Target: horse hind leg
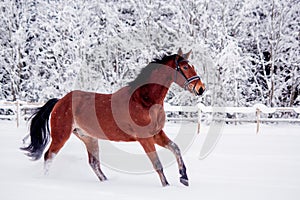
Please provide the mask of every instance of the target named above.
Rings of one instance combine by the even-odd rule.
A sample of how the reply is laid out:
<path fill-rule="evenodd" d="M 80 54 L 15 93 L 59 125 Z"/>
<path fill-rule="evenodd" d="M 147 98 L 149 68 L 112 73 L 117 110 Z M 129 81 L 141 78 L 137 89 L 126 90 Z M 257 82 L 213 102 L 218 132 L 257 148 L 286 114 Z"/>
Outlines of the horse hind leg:
<path fill-rule="evenodd" d="M 70 138 L 71 132 L 69 129 L 65 130 L 58 130 L 58 128 L 52 128 L 51 133 L 51 143 L 49 148 L 45 154 L 44 157 L 45 164 L 44 165 L 45 174 L 48 174 L 50 166 L 53 160 L 58 153 L 64 145 L 69 138 Z"/>
<path fill-rule="evenodd" d="M 69 138 L 71 134 L 71 125 L 69 126 L 60 127 L 58 126 L 52 126 L 51 129 L 51 143 L 49 148 L 45 154 L 44 157 L 45 164 L 44 165 L 45 174 L 47 174 L 49 170 L 51 164 L 53 160 L 58 153 L 64 145 Z"/>
<path fill-rule="evenodd" d="M 88 156 L 89 165 L 90 165 L 94 172 L 96 174 L 100 181 L 104 181 L 107 180 L 106 176 L 105 176 L 100 167 L 99 154 L 99 149 L 98 140 L 89 136 L 85 135 L 80 129 L 77 128 L 73 130 L 73 132 L 85 145 L 87 150 Z"/>
<path fill-rule="evenodd" d="M 70 103 L 66 96 L 60 100 L 61 103 L 55 107 L 51 113 L 51 121 L 50 119 L 51 130 L 50 134 L 51 138 L 51 143 L 49 148 L 45 154 L 44 156 L 45 166 L 45 172 L 47 173 L 51 163 L 54 158 L 58 153 L 70 137 L 73 127 L 73 115 Z"/>

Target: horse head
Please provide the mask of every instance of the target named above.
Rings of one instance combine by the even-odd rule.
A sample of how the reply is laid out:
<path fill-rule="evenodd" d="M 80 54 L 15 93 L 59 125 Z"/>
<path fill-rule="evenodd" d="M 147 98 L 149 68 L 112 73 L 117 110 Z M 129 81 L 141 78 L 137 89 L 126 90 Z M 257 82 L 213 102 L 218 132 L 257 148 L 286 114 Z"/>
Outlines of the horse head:
<path fill-rule="evenodd" d="M 190 64 L 189 63 L 188 59 L 192 52 L 192 50 L 191 50 L 187 53 L 184 54 L 181 49 L 180 47 L 175 58 L 173 66 L 176 71 L 175 74 L 174 82 L 176 83 L 183 88 L 188 90 L 196 95 L 201 95 L 204 93 L 205 89 L 205 85 L 202 81 L 200 77 L 196 72 L 194 66 Z"/>

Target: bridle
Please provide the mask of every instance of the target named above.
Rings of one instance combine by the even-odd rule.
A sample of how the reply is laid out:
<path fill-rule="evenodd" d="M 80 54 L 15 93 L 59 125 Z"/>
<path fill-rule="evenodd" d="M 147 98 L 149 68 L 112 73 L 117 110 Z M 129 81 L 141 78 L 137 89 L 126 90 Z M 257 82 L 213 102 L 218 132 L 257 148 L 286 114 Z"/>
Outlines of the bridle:
<path fill-rule="evenodd" d="M 176 70 L 175 73 L 174 82 L 176 82 L 177 78 L 177 73 L 180 72 L 181 74 L 185 79 L 184 85 L 184 89 L 187 89 L 188 85 L 192 82 L 196 80 L 198 81 L 194 84 L 193 91 L 196 95 L 197 94 L 197 90 L 196 92 L 195 88 L 198 82 L 199 81 L 201 80 L 200 76 L 196 75 L 189 78 L 188 79 L 182 70 L 179 65 L 179 63 L 185 61 L 185 62 L 189 62 L 189 61 L 185 59 L 178 62 L 175 57 Z"/>

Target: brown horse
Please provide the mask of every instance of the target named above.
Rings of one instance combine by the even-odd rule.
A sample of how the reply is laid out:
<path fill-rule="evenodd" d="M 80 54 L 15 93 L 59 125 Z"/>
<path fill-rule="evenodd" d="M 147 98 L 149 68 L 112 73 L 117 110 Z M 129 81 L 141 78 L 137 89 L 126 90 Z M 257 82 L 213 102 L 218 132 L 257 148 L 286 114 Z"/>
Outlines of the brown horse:
<path fill-rule="evenodd" d="M 193 66 L 188 63 L 188 58 L 191 52 L 183 54 L 180 48 L 178 53 L 170 56 L 165 56 L 161 59 L 156 59 L 143 69 L 138 77 L 133 81 L 113 94 L 104 94 L 79 91 L 72 91 L 59 100 L 57 99 L 50 99 L 34 116 L 31 121 L 30 130 L 31 142 L 28 147 L 23 148 L 34 161 L 41 157 L 51 135 L 51 144 L 44 156 L 45 164 L 49 163 L 61 149 L 73 132 L 85 145 L 88 153 L 89 163 L 98 178 L 102 181 L 107 179 L 102 171 L 100 166 L 99 155 L 98 139 L 102 139 L 114 141 L 137 141 L 141 144 L 159 176 L 163 186 L 169 185 L 164 175 L 162 165 L 159 159 L 155 148 L 155 144 L 159 145 L 170 150 L 175 156 L 178 163 L 181 183 L 188 186 L 188 179 L 185 166 L 178 146 L 166 136 L 163 130 L 165 119 L 165 113 L 163 107 L 164 99 L 170 86 L 173 82 L 197 95 L 201 95 L 204 91 L 205 87 L 200 78 L 196 73 Z M 51 134 L 49 130 L 48 123 L 50 114 Z"/>

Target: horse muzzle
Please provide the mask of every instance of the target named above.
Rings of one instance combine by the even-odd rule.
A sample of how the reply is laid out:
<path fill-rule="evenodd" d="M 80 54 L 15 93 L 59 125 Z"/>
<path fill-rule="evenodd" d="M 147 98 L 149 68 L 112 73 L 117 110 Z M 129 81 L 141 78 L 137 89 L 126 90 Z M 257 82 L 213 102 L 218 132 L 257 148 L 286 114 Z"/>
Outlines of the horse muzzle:
<path fill-rule="evenodd" d="M 200 87 L 198 91 L 195 92 L 196 96 L 204 95 L 202 94 L 205 92 L 205 88 L 204 87 Z"/>

